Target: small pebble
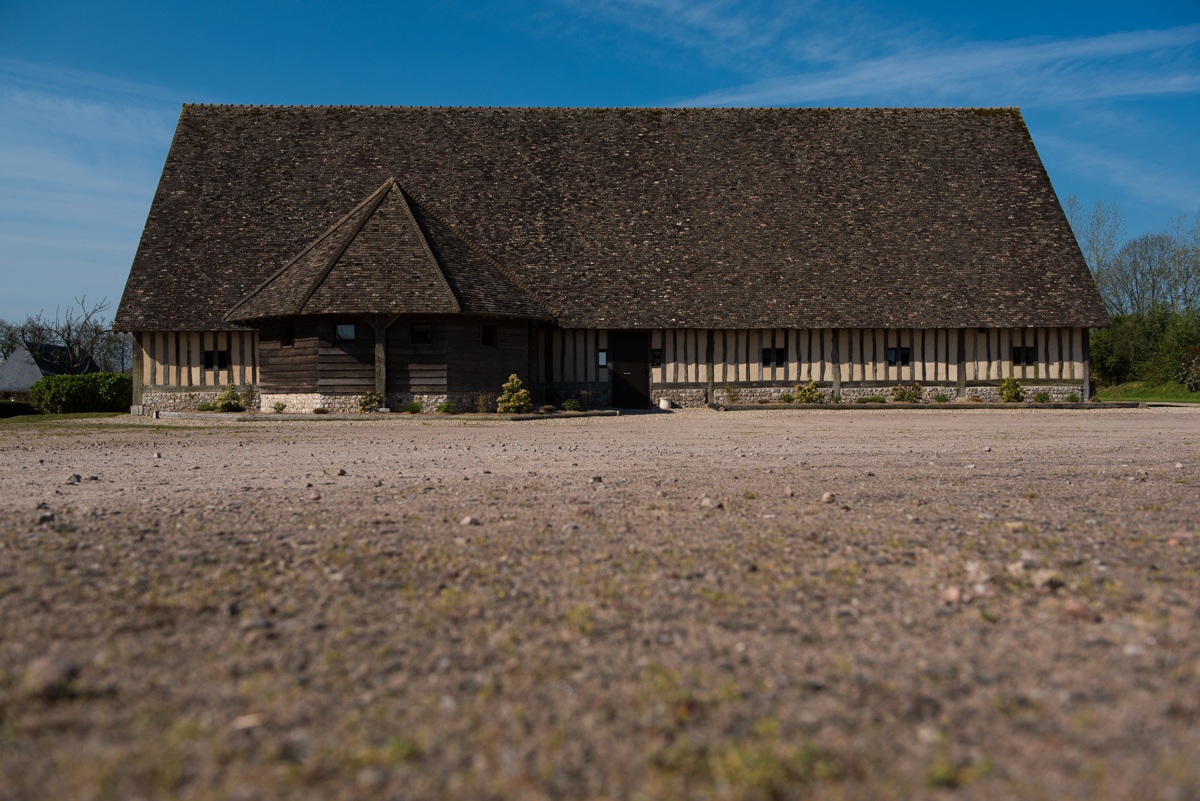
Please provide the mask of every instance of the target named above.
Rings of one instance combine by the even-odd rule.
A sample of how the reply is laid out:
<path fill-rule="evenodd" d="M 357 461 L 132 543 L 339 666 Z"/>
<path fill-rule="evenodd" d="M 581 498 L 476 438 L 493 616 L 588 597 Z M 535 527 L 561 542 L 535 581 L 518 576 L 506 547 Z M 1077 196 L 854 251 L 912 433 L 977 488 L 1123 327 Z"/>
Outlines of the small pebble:
<path fill-rule="evenodd" d="M 830 504 L 834 503 L 836 499 L 834 492 L 824 492 L 821 499 L 823 503 Z"/>
<path fill-rule="evenodd" d="M 476 526 L 480 525 L 480 521 L 476 518 L 472 516 L 464 516 L 460 521 L 460 525 L 465 526 Z"/>
<path fill-rule="evenodd" d="M 343 468 L 339 468 L 336 474 L 338 476 L 346 476 L 347 474 L 346 470 Z"/>
<path fill-rule="evenodd" d="M 80 671 L 78 666 L 71 662 L 49 657 L 41 657 L 31 661 L 27 666 L 22 681 L 22 686 L 29 695 L 46 700 L 57 700 L 71 695 L 73 682 L 77 679 Z"/>

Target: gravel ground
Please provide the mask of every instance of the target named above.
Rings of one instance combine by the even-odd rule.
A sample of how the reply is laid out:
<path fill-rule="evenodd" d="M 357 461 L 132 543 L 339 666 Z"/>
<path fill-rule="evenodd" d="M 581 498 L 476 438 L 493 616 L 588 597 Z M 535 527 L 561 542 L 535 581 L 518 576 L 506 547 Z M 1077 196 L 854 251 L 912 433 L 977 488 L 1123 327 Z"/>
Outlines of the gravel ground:
<path fill-rule="evenodd" d="M 525 423 L 460 418 L 301 422 L 156 421 L 133 418 L 0 425 L 0 799 L 279 798 L 977 798 L 1198 799 L 1200 788 L 1200 410 L 1167 408 L 1111 411 L 682 412 Z"/>

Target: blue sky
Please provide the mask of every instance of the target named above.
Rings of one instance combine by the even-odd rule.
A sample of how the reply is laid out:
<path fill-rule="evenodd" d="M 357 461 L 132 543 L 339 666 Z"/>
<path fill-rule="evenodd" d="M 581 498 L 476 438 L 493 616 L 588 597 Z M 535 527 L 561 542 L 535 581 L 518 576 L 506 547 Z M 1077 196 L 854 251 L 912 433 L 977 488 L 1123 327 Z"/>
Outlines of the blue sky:
<path fill-rule="evenodd" d="M 1200 210 L 1200 0 L 1126 2 L 742 2 L 666 0 L 548 0 L 332 3 L 303 0 L 264 2 L 69 2 L 0 0 L 0 317 L 11 321 L 77 298 L 118 302 L 182 103 L 584 106 L 1020 106 L 1059 195 L 1120 203 L 1131 234 L 1161 229 L 1171 217 Z"/>

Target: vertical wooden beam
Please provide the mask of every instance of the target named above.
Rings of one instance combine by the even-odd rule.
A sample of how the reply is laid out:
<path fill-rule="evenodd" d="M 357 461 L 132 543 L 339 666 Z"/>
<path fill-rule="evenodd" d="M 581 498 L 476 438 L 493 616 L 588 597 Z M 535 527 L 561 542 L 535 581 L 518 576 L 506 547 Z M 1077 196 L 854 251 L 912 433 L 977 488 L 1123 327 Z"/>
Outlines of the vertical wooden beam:
<path fill-rule="evenodd" d="M 374 347 L 375 369 L 375 390 L 383 399 L 382 404 L 386 407 L 387 383 L 386 354 L 386 336 L 387 322 L 384 314 L 375 314 L 373 323 L 375 340 Z"/>
<path fill-rule="evenodd" d="M 141 332 L 133 332 L 132 361 L 132 406 L 141 406 L 143 401 L 144 359 Z"/>
<path fill-rule="evenodd" d="M 715 367 L 714 363 L 715 351 L 715 335 L 713 329 L 708 329 L 706 336 L 706 364 L 707 368 L 706 373 L 707 388 L 706 397 L 706 403 L 715 403 Z"/>
<path fill-rule="evenodd" d="M 958 371 L 957 380 L 959 397 L 965 396 L 966 383 L 967 379 L 966 360 L 966 330 L 962 328 L 958 328 Z"/>
<path fill-rule="evenodd" d="M 1090 399 L 1092 394 L 1092 387 L 1090 373 L 1090 329 L 1084 327 L 1081 332 L 1083 379 L 1083 387 L 1082 400 L 1086 401 Z"/>
<path fill-rule="evenodd" d="M 838 329 L 832 329 L 833 336 L 831 352 L 832 382 L 832 394 L 840 396 L 841 384 L 841 370 L 840 349 L 841 331 Z"/>

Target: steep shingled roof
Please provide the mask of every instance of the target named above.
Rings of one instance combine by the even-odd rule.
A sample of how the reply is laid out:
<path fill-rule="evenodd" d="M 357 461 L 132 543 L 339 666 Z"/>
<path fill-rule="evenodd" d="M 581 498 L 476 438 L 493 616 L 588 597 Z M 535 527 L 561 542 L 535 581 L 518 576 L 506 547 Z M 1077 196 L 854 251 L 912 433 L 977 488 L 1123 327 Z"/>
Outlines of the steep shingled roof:
<path fill-rule="evenodd" d="M 548 311 L 453 231 L 410 198 L 392 177 L 225 315 L 226 320 L 241 322 L 270 317 L 343 313 L 393 314 L 460 313 L 550 318 Z"/>
<path fill-rule="evenodd" d="M 442 225 L 515 284 L 530 289 L 568 327 L 909 327 L 1105 325 L 1108 318 L 1024 123 L 1017 110 L 875 109 L 564 109 L 185 106 L 115 323 L 127 330 L 220 328 L 226 313 L 391 176 L 421 196 L 411 208 L 427 235 Z"/>

